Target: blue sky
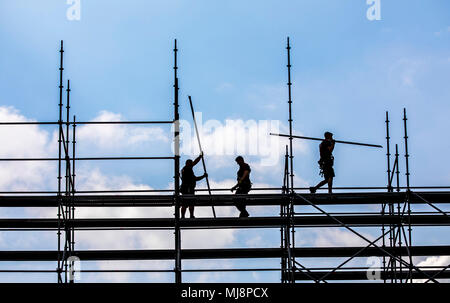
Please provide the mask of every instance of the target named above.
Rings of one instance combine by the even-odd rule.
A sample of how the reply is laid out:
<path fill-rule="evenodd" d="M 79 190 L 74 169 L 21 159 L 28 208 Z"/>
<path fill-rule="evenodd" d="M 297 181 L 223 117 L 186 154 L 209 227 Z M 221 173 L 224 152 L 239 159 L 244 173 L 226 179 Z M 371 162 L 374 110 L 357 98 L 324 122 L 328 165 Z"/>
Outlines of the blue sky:
<path fill-rule="evenodd" d="M 72 22 L 66 19 L 67 1 L 49 1 L 0 0 L 0 107 L 10 107 L 2 117 L 11 117 L 13 112 L 25 119 L 56 121 L 58 113 L 59 41 L 64 40 L 65 81 L 70 78 L 72 109 L 79 121 L 110 117 L 126 120 L 163 120 L 172 118 L 173 82 L 173 40 L 178 38 L 181 118 L 191 121 L 187 97 L 192 94 L 196 110 L 202 112 L 203 120 L 278 120 L 287 126 L 287 104 L 286 37 L 290 36 L 292 49 L 293 111 L 295 133 L 320 137 L 326 129 L 332 131 L 338 139 L 385 144 L 384 111 L 390 111 L 392 143 L 398 143 L 403 154 L 402 110 L 407 107 L 409 120 L 411 185 L 448 185 L 450 181 L 450 160 L 444 156 L 450 149 L 447 139 L 450 89 L 450 2 L 443 0 L 381 0 L 381 21 L 370 21 L 365 17 L 368 6 L 365 0 L 239 1 L 81 1 L 81 20 Z M 129 186 L 159 188 L 169 188 L 172 181 L 172 163 L 164 162 L 82 163 L 78 169 L 87 182 L 79 184 L 89 189 L 93 179 L 108 188 Z M 336 186 L 385 186 L 385 151 L 340 145 L 335 151 Z M 96 138 L 88 135 L 80 143 L 79 155 L 160 155 L 170 153 L 170 137 L 165 141 L 160 138 L 170 134 L 170 127 L 163 126 L 157 130 L 126 128 L 115 143 L 96 144 Z M 317 165 L 318 151 L 315 142 L 300 142 L 295 153 L 295 170 L 299 186 L 316 184 L 319 180 Z M 236 168 L 231 156 L 224 162 L 213 156 L 213 144 L 205 148 L 210 176 L 215 185 L 223 187 L 235 178 Z M 26 182 L 18 176 L 11 181 L 0 182 L 4 189 L 56 189 L 56 171 L 51 165 L 47 168 L 48 175 L 39 180 Z M 19 148 L 38 149 L 47 154 L 56 153 L 52 128 L 41 127 L 32 130 L 46 138 L 35 146 L 10 142 L 14 148 L 2 150 L 3 156 L 14 156 Z M 256 184 L 280 186 L 282 181 L 282 164 L 271 167 L 254 167 L 252 178 Z M 237 232 L 230 241 L 219 245 L 234 247 L 249 240 L 245 233 Z M 275 236 L 267 235 L 264 245 L 279 245 Z M 3 216 L 23 216 L 22 210 L 2 212 Z M 12 140 L 30 140 L 26 132 Z M 251 165 L 260 161 L 257 155 L 249 158 Z M 11 242 L 3 241 L 2 247 L 16 247 Z M 419 232 L 418 241 L 425 241 L 426 236 Z M 404 172 L 403 160 L 399 168 Z"/>

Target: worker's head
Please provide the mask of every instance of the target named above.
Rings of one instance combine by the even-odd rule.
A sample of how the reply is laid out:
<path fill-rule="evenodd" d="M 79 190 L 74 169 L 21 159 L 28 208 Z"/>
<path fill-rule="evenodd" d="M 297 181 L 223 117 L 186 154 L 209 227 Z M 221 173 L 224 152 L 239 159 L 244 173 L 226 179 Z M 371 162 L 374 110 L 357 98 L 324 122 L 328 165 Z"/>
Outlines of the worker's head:
<path fill-rule="evenodd" d="M 192 167 L 193 165 L 193 161 L 191 159 L 187 159 L 185 163 L 186 167 Z"/>
<path fill-rule="evenodd" d="M 332 139 L 333 135 L 332 133 L 327 131 L 327 132 L 324 133 L 325 140 L 326 139 Z"/>
<path fill-rule="evenodd" d="M 241 164 L 245 163 L 243 157 L 241 156 L 239 156 L 235 158 L 235 162 L 236 161 L 238 165 L 243 165 Z"/>

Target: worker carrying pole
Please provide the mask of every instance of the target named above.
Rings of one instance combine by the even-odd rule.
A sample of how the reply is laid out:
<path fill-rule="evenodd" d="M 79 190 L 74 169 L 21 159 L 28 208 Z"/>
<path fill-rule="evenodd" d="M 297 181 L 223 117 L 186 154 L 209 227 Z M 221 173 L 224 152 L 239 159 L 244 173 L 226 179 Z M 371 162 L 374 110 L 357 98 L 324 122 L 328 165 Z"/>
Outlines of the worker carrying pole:
<path fill-rule="evenodd" d="M 335 140 L 333 138 L 333 134 L 327 131 L 324 135 L 324 139 L 316 138 L 312 137 L 298 136 L 292 136 L 292 138 L 304 139 L 311 140 L 322 141 L 319 147 L 320 153 L 320 160 L 318 161 L 320 168 L 320 173 L 324 178 L 324 180 L 320 182 L 315 186 L 310 188 L 310 193 L 315 193 L 317 189 L 324 185 L 328 183 L 328 188 L 329 194 L 332 194 L 333 179 L 335 176 L 334 167 L 333 169 L 334 162 L 334 158 L 332 154 L 336 143 L 350 144 L 355 145 L 371 147 L 382 148 L 382 146 L 380 145 L 363 143 L 347 141 Z M 285 137 L 291 137 L 290 135 L 282 134 L 278 134 L 270 133 L 270 135 Z"/>
<path fill-rule="evenodd" d="M 315 193 L 317 189 L 324 185 L 328 182 L 328 188 L 329 194 L 332 194 L 333 179 L 335 175 L 333 167 L 334 163 L 334 158 L 332 154 L 335 145 L 335 141 L 333 139 L 333 134 L 329 132 L 325 132 L 324 136 L 325 138 L 321 143 L 319 147 L 320 155 L 320 160 L 318 161 L 320 168 L 320 173 L 324 178 L 324 180 L 320 182 L 314 187 L 310 187 L 311 193 Z"/>
<path fill-rule="evenodd" d="M 200 139 L 197 125 L 195 115 L 192 101 L 191 96 L 188 96 L 189 101 L 195 129 L 197 138 L 198 144 L 201 154 L 203 155 L 203 151 L 202 148 Z M 207 173 L 205 161 L 203 156 L 202 156 L 201 159 L 204 171 L 209 197 L 211 198 L 211 192 L 208 175 Z M 216 215 L 215 210 L 213 205 L 211 205 L 214 218 L 216 218 Z M 212 199 L 209 200 L 212 201 Z"/>
<path fill-rule="evenodd" d="M 355 142 L 338 140 L 333 140 L 335 143 L 339 143 L 357 145 L 362 146 L 373 147 L 382 148 L 382 145 L 371 144 Z M 321 141 L 323 141 L 323 139 L 319 138 L 309 137 L 301 136 L 297 136 L 293 135 L 292 138 L 303 139 Z M 290 135 L 286 134 L 282 134 L 270 133 L 270 135 L 284 137 L 290 137 Z"/>

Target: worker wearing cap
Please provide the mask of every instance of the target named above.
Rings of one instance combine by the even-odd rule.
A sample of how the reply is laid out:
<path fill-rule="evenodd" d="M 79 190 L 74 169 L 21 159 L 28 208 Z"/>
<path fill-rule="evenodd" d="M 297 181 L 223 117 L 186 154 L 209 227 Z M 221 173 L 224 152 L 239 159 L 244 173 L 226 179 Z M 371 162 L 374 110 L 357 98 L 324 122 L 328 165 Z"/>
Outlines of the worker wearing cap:
<path fill-rule="evenodd" d="M 335 141 L 333 139 L 333 134 L 330 132 L 325 132 L 324 136 L 325 138 L 321 143 L 319 147 L 320 153 L 320 160 L 318 161 L 320 168 L 320 175 L 324 177 L 324 180 L 322 181 L 314 187 L 310 187 L 311 193 L 315 193 L 317 189 L 324 185 L 328 183 L 328 190 L 331 195 L 332 191 L 333 179 L 335 175 L 333 167 L 334 163 L 334 158 L 332 154 L 335 145 Z"/>

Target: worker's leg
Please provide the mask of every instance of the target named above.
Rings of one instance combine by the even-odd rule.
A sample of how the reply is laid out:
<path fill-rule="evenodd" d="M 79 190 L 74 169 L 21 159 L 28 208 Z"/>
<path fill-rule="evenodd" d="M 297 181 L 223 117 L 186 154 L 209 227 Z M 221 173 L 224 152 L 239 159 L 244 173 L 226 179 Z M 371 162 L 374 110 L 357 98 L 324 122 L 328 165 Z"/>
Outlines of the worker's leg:
<path fill-rule="evenodd" d="M 185 218 L 185 215 L 187 207 L 185 206 L 181 206 L 181 218 Z"/>
<path fill-rule="evenodd" d="M 244 198 L 237 198 L 235 201 L 235 205 L 240 212 L 240 216 L 238 217 L 248 217 L 249 215 L 249 214 L 246 209 L 245 200 Z M 236 195 L 239 195 L 246 194 L 249 192 L 250 188 L 239 187 L 236 191 Z"/>
<path fill-rule="evenodd" d="M 333 179 L 335 176 L 334 170 L 332 166 L 330 167 L 329 168 L 329 169 L 327 173 L 328 181 L 328 189 L 330 196 L 332 193 Z"/>
<path fill-rule="evenodd" d="M 315 188 L 317 189 L 328 183 L 328 179 L 327 181 L 326 179 L 322 181 L 317 184 Z"/>
<path fill-rule="evenodd" d="M 194 213 L 194 205 L 191 205 L 189 206 L 190 218 L 195 218 Z"/>
<path fill-rule="evenodd" d="M 327 183 L 329 181 L 327 180 L 323 180 L 314 187 L 310 187 L 310 191 L 311 193 L 315 193 L 317 189 L 321 187 Z"/>
<path fill-rule="evenodd" d="M 334 177 L 330 177 L 328 180 L 328 190 L 329 194 L 332 194 L 333 178 Z"/>
<path fill-rule="evenodd" d="M 242 213 L 244 210 L 245 212 L 245 206 L 242 200 L 244 200 L 241 198 L 235 198 L 234 201 L 234 203 L 237 209 Z M 241 190 L 239 188 L 237 189 L 235 194 L 237 195 L 242 194 Z"/>
<path fill-rule="evenodd" d="M 180 193 L 182 194 L 180 206 L 181 206 L 181 218 L 185 218 L 186 211 L 189 205 L 190 205 L 189 202 L 188 198 L 189 196 L 189 191 L 185 191 Z"/>

